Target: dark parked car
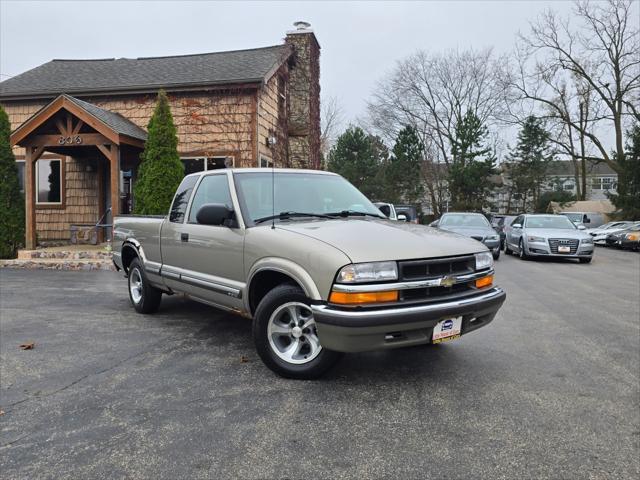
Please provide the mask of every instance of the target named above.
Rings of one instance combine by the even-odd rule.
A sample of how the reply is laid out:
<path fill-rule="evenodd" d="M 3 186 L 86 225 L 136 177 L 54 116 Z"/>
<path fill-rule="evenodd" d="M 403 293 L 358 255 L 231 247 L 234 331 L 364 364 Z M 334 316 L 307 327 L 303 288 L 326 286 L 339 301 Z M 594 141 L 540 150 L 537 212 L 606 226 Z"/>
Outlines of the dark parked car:
<path fill-rule="evenodd" d="M 506 232 L 510 226 L 512 222 L 516 217 L 515 215 L 493 215 L 491 219 L 491 224 L 496 231 L 500 236 L 500 246 L 501 250 L 504 250 Z"/>
<path fill-rule="evenodd" d="M 446 213 L 436 222 L 432 222 L 431 226 L 434 226 L 440 229 L 460 234 L 472 238 L 481 242 L 491 250 L 494 259 L 498 259 L 500 255 L 500 236 L 493 228 L 485 216 L 479 213 Z"/>
<path fill-rule="evenodd" d="M 636 222 L 624 229 L 610 234 L 606 238 L 606 245 L 619 248 L 636 250 L 639 248 L 640 240 L 640 222 Z"/>
<path fill-rule="evenodd" d="M 418 224 L 419 222 L 418 213 L 416 207 L 411 205 L 395 205 L 396 212 L 398 216 L 403 215 L 405 216 L 407 222 Z"/>

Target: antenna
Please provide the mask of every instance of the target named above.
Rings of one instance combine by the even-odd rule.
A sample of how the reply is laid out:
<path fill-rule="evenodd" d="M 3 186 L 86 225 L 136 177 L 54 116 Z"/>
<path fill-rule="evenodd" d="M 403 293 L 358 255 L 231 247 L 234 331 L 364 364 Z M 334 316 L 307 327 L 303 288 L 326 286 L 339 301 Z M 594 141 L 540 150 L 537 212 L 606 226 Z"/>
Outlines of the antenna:
<path fill-rule="evenodd" d="M 271 162 L 272 178 L 272 224 L 271 228 L 275 230 L 275 170 L 273 158 Z"/>

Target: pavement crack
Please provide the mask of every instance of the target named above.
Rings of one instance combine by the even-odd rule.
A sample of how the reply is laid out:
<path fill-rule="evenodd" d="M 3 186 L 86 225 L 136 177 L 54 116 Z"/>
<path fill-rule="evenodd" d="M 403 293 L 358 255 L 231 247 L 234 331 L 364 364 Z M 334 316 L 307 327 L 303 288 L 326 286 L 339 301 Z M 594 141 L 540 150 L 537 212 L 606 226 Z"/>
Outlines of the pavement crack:
<path fill-rule="evenodd" d="M 129 356 L 107 367 L 97 371 L 89 373 L 55 390 L 36 396 L 29 396 L 26 398 L 16 402 L 8 404 L 4 406 L 7 409 L 33 400 L 45 398 L 55 395 L 72 387 L 90 377 L 96 376 L 110 371 L 136 358 L 148 353 L 161 343 L 166 342 L 166 339 L 162 339 L 154 343 L 144 350 L 135 354 Z M 6 413 L 10 413 L 9 409 Z"/>

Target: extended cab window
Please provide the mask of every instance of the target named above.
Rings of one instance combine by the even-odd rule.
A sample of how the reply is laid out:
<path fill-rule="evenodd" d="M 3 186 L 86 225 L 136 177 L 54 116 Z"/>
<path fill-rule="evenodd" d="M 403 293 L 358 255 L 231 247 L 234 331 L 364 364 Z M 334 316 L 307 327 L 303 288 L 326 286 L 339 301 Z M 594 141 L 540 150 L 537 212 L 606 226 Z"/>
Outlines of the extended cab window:
<path fill-rule="evenodd" d="M 188 223 L 196 223 L 196 216 L 199 209 L 206 204 L 224 204 L 231 208 L 233 206 L 229 189 L 227 174 L 218 174 L 214 175 L 204 176 L 196 191 L 190 211 Z"/>
<path fill-rule="evenodd" d="M 194 186 L 197 181 L 198 176 L 188 176 L 183 179 L 176 192 L 173 203 L 171 207 L 169 218 L 171 222 L 178 223 L 182 223 L 184 220 L 186 210 L 189 199 Z"/>

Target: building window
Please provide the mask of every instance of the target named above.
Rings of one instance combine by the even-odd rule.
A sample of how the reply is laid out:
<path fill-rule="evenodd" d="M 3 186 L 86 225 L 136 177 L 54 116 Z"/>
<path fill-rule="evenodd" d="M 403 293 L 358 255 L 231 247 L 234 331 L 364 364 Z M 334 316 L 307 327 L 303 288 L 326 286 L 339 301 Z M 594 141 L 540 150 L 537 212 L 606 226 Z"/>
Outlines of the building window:
<path fill-rule="evenodd" d="M 564 190 L 570 191 L 574 190 L 575 186 L 573 183 L 565 183 L 563 189 L 564 187 Z"/>
<path fill-rule="evenodd" d="M 198 172 L 226 168 L 233 168 L 234 164 L 234 157 L 184 157 L 180 159 L 183 163 L 185 171 L 185 175 Z"/>
<path fill-rule="evenodd" d="M 610 190 L 615 188 L 614 181 L 615 180 L 611 177 L 604 177 L 600 180 L 602 180 L 602 189 L 605 190 Z"/>
<path fill-rule="evenodd" d="M 601 190 L 601 178 L 597 177 L 593 177 L 591 180 L 591 185 L 593 190 Z"/>
<path fill-rule="evenodd" d="M 17 159 L 16 164 L 18 171 L 18 176 L 21 192 L 25 193 L 24 192 L 25 188 L 25 179 L 24 175 L 25 167 L 25 161 L 23 160 L 18 160 Z"/>
<path fill-rule="evenodd" d="M 62 187 L 63 183 L 62 174 L 62 160 L 58 159 L 41 159 L 36 162 L 36 204 L 48 204 L 61 205 L 63 196 Z"/>
<path fill-rule="evenodd" d="M 261 155 L 260 160 L 260 167 L 263 168 L 269 168 L 273 167 L 273 161 L 267 157 L 263 155 Z"/>

